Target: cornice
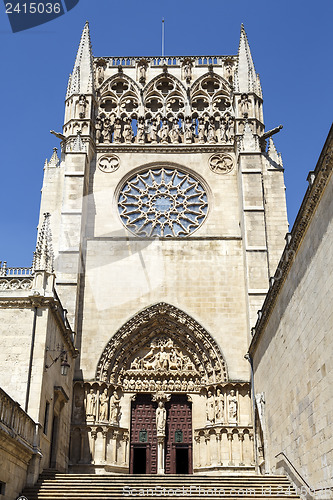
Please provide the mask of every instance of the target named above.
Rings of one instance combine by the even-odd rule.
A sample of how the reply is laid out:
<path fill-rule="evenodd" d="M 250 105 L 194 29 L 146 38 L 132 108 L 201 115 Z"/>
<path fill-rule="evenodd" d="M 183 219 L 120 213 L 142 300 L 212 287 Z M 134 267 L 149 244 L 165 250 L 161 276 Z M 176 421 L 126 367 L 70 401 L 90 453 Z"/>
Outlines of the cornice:
<path fill-rule="evenodd" d="M 326 140 L 315 169 L 311 174 L 311 181 L 305 195 L 291 232 L 286 237 L 287 242 L 281 258 L 274 276 L 271 280 L 271 285 L 264 302 L 262 308 L 258 313 L 258 319 L 254 328 L 254 333 L 249 348 L 249 352 L 252 357 L 259 340 L 268 322 L 275 305 L 280 292 L 286 280 L 297 253 L 301 245 L 314 214 L 319 204 L 326 187 L 332 174 L 333 166 L 333 124 Z"/>
<path fill-rule="evenodd" d="M 181 153 L 210 153 L 223 152 L 234 153 L 235 151 L 233 145 L 210 144 L 203 144 L 201 145 L 194 143 L 192 144 L 168 144 L 170 145 L 162 144 L 126 144 L 98 145 L 96 147 L 96 152 L 99 153 L 139 153 L 159 153 L 164 154 Z"/>

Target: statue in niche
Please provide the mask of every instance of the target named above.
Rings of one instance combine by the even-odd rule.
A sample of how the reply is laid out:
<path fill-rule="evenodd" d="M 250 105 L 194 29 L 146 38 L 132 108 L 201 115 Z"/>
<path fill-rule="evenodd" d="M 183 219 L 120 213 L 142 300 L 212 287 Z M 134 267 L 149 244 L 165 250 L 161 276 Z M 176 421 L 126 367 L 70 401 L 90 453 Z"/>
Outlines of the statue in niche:
<path fill-rule="evenodd" d="M 220 135 L 220 141 L 223 143 L 227 142 L 226 141 L 226 122 L 225 118 L 221 118 L 220 123 L 219 131 Z"/>
<path fill-rule="evenodd" d="M 111 122 L 109 118 L 105 118 L 104 120 L 103 127 L 103 135 L 104 143 L 110 143 L 111 141 L 111 134 L 112 136 L 111 129 Z"/>
<path fill-rule="evenodd" d="M 228 116 L 227 123 L 227 142 L 233 142 L 235 133 L 235 121 L 233 117 L 232 116 Z"/>
<path fill-rule="evenodd" d="M 149 383 L 149 390 L 151 391 L 155 391 L 156 387 L 155 381 L 152 378 Z"/>
<path fill-rule="evenodd" d="M 168 389 L 168 382 L 165 378 L 162 383 L 162 390 L 165 391 Z"/>
<path fill-rule="evenodd" d="M 146 377 L 143 381 L 142 385 L 142 389 L 145 391 L 148 391 L 149 389 L 149 382 Z"/>
<path fill-rule="evenodd" d="M 182 382 L 181 386 L 181 390 L 185 392 L 187 391 L 187 383 L 186 379 L 183 379 Z"/>
<path fill-rule="evenodd" d="M 215 118 L 214 117 L 210 117 L 208 126 L 207 137 L 207 142 L 211 144 L 216 142 L 215 122 Z"/>
<path fill-rule="evenodd" d="M 102 126 L 102 122 L 100 118 L 98 117 L 97 116 L 95 124 L 96 136 L 96 142 L 99 143 L 101 139 Z"/>
<path fill-rule="evenodd" d="M 230 393 L 228 401 L 228 417 L 229 423 L 235 423 L 237 422 L 238 410 L 238 403 L 236 395 L 234 390 L 231 390 Z"/>
<path fill-rule="evenodd" d="M 105 388 L 103 392 L 100 396 L 100 401 L 99 420 L 102 421 L 107 421 L 108 415 L 108 407 L 109 401 L 108 390 L 106 389 Z"/>
<path fill-rule="evenodd" d="M 134 379 L 132 377 L 129 382 L 129 389 L 133 391 L 135 390 L 135 385 L 136 383 Z"/>
<path fill-rule="evenodd" d="M 227 62 L 225 66 L 225 76 L 229 83 L 232 83 L 233 79 L 232 63 L 231 62 Z"/>
<path fill-rule="evenodd" d="M 129 118 L 128 117 L 125 121 L 123 132 L 123 136 L 125 144 L 126 143 L 131 143 L 133 139 L 134 135 L 132 128 L 131 119 Z"/>
<path fill-rule="evenodd" d="M 86 413 L 87 417 L 95 417 L 96 413 L 96 395 L 93 389 L 90 389 L 90 391 L 87 395 L 86 400 Z"/>
<path fill-rule="evenodd" d="M 145 83 L 146 79 L 147 63 L 144 61 L 140 61 L 138 70 L 139 76 L 139 82 L 143 84 Z"/>
<path fill-rule="evenodd" d="M 213 395 L 211 391 L 208 391 L 206 405 L 206 411 L 207 421 L 209 424 L 213 424 L 215 421 L 215 400 Z"/>
<path fill-rule="evenodd" d="M 87 103 L 86 99 L 84 95 L 80 95 L 79 100 L 79 118 L 85 118 L 86 113 L 86 109 Z"/>
<path fill-rule="evenodd" d="M 118 398 L 118 395 L 116 391 L 114 391 L 113 394 L 110 399 L 110 419 L 111 423 L 118 423 L 118 419 L 120 410 L 120 398 Z"/>
<path fill-rule="evenodd" d="M 113 142 L 116 143 L 120 143 L 122 135 L 121 130 L 122 127 L 120 118 L 116 118 L 114 125 Z"/>
<path fill-rule="evenodd" d="M 193 139 L 193 127 L 192 120 L 190 117 L 186 117 L 185 119 L 184 130 L 184 135 L 185 143 L 190 144 L 188 143 L 192 143 Z"/>
<path fill-rule="evenodd" d="M 137 134 L 136 139 L 137 143 L 145 143 L 145 126 L 144 119 L 143 117 L 139 117 L 137 124 Z"/>
<path fill-rule="evenodd" d="M 162 390 L 162 384 L 160 380 L 157 380 L 156 383 L 156 391 L 158 391 L 158 392 Z"/>
<path fill-rule="evenodd" d="M 140 391 L 142 386 L 142 383 L 140 379 L 136 380 L 135 390 L 138 391 Z"/>
<path fill-rule="evenodd" d="M 181 391 L 181 382 L 179 378 L 177 378 L 175 382 L 175 391 Z"/>
<path fill-rule="evenodd" d="M 157 143 L 158 137 L 158 126 L 157 119 L 155 118 L 153 118 L 151 122 L 149 134 L 149 141 L 152 143 Z"/>
<path fill-rule="evenodd" d="M 173 121 L 172 127 L 169 133 L 169 136 L 172 143 L 179 143 L 180 136 L 178 120 L 175 118 Z"/>
<path fill-rule="evenodd" d="M 172 379 L 170 379 L 168 385 L 168 390 L 172 392 L 173 392 L 175 387 L 174 380 Z"/>
<path fill-rule="evenodd" d="M 163 436 L 165 435 L 166 415 L 166 410 L 162 401 L 159 401 L 158 406 L 156 410 L 156 421 L 157 435 L 159 436 Z"/>
<path fill-rule="evenodd" d="M 194 387 L 194 382 L 192 378 L 191 377 L 188 383 L 188 389 L 189 391 L 193 391 L 195 386 Z"/>
<path fill-rule="evenodd" d="M 197 378 L 196 377 L 194 384 L 194 390 L 197 391 L 200 389 L 200 380 Z"/>
<path fill-rule="evenodd" d="M 123 380 L 123 389 L 126 390 L 128 389 L 129 385 L 129 381 L 127 377 L 126 376 Z"/>
<path fill-rule="evenodd" d="M 97 68 L 97 80 L 98 84 L 102 84 L 104 80 L 104 65 L 99 65 Z"/>
<path fill-rule="evenodd" d="M 190 62 L 190 61 L 186 60 L 184 65 L 183 68 L 183 72 L 185 81 L 188 83 L 190 83 L 192 75 L 192 66 Z"/>
<path fill-rule="evenodd" d="M 223 422 L 224 410 L 224 397 L 222 393 L 221 394 L 221 389 L 217 388 L 216 392 L 215 407 L 215 413 L 216 421 L 221 423 Z"/>
<path fill-rule="evenodd" d="M 199 143 L 203 143 L 205 142 L 206 134 L 206 125 L 204 119 L 205 118 L 200 117 L 198 120 L 198 139 Z"/>
<path fill-rule="evenodd" d="M 165 118 L 162 119 L 162 124 L 159 132 L 160 138 L 162 143 L 168 143 L 169 131 L 169 129 L 168 120 Z"/>
<path fill-rule="evenodd" d="M 239 102 L 240 108 L 240 109 L 242 116 L 246 117 L 249 115 L 250 109 L 250 102 L 251 102 L 247 94 L 245 93 L 243 93 Z"/>

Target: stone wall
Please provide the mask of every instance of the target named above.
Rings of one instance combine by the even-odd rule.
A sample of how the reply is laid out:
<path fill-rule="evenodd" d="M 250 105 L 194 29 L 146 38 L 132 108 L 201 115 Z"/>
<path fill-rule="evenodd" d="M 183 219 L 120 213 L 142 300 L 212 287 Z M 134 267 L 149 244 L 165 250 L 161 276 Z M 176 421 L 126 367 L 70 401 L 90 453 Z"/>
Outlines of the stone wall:
<path fill-rule="evenodd" d="M 309 188 L 292 232 L 289 250 L 283 256 L 290 261 L 289 273 L 285 268 L 284 258 L 280 262 L 280 272 L 276 274 L 276 282 L 267 298 L 262 311 L 263 319 L 257 323 L 255 336 L 249 351 L 253 355 L 255 393 L 264 393 L 264 433 L 266 470 L 294 473 L 293 466 L 314 490 L 331 486 L 333 456 L 332 413 L 333 351 L 331 339 L 333 299 L 333 276 L 331 271 L 333 264 L 332 239 L 333 229 L 333 179 L 328 175 L 332 168 L 332 160 L 328 163 L 324 154 L 323 166 L 315 171 L 314 185 Z M 295 239 L 299 242 L 297 248 L 292 246 Z M 287 467 L 276 469 L 284 463 Z"/>

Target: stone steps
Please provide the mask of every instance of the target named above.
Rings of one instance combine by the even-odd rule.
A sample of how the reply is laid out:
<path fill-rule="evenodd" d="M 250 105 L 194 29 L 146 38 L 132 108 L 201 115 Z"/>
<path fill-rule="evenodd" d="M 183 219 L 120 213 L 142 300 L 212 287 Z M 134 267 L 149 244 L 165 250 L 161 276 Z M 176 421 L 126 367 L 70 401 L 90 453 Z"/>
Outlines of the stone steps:
<path fill-rule="evenodd" d="M 78 500 L 127 500 L 135 499 L 160 500 L 170 498 L 197 500 L 230 499 L 300 499 L 291 489 L 287 478 L 283 476 L 260 476 L 256 475 L 250 476 L 232 475 L 228 476 L 194 475 L 119 475 L 63 474 L 46 471 L 41 476 L 34 487 L 26 488 L 22 493 L 30 500 L 57 500 L 61 499 Z"/>

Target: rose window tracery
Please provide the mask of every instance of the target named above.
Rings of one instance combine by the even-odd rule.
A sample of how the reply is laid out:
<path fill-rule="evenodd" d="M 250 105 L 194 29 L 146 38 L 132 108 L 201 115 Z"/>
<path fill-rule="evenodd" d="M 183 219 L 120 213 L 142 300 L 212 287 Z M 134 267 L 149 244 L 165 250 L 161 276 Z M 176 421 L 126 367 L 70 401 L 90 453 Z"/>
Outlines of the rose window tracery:
<path fill-rule="evenodd" d="M 155 167 L 132 176 L 121 189 L 118 201 L 118 208 L 121 220 L 128 229 L 136 235 L 149 237 L 154 236 L 167 237 L 186 236 L 190 234 L 200 226 L 206 217 L 208 208 L 207 194 L 201 183 L 189 174 L 178 169 L 163 167 Z"/>

